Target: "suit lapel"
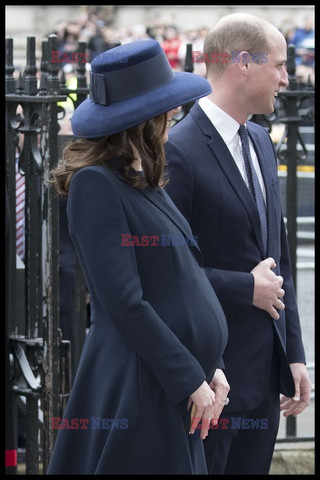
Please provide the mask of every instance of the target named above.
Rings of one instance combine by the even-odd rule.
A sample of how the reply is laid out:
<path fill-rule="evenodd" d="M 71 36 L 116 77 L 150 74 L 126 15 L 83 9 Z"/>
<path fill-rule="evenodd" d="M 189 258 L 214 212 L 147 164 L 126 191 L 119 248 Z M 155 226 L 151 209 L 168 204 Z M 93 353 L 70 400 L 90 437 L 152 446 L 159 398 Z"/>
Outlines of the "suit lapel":
<path fill-rule="evenodd" d="M 262 254 L 264 256 L 259 214 L 255 203 L 229 150 L 219 133 L 208 118 L 197 103 L 191 110 L 191 113 L 205 135 L 211 137 L 208 144 L 215 158 L 224 172 L 229 182 L 232 186 L 237 196 L 238 196 L 245 208 L 251 221 L 258 244 Z"/>

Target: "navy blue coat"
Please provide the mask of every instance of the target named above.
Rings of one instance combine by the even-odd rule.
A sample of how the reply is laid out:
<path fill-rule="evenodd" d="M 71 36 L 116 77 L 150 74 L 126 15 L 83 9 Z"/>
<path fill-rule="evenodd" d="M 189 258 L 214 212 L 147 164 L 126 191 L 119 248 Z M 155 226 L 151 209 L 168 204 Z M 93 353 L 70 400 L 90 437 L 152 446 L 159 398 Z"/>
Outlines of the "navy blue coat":
<path fill-rule="evenodd" d="M 67 209 L 70 234 L 82 265 L 90 294 L 91 310 L 91 325 L 85 343 L 74 384 L 66 409 L 64 425 L 74 419 L 88 419 L 87 428 L 71 429 L 60 429 L 48 470 L 48 474 L 169 474 L 206 473 L 202 439 L 189 437 L 190 414 L 187 410 L 188 397 L 206 380 L 210 381 L 226 345 L 227 339 L 226 318 L 203 268 L 203 258 L 196 243 L 188 245 L 177 240 L 184 238 L 193 238 L 188 224 L 165 192 L 149 187 L 141 191 L 127 183 L 121 174 L 101 166 L 85 167 L 77 172 L 71 181 Z M 130 235 L 136 246 L 126 246 Z"/>
<path fill-rule="evenodd" d="M 293 380 L 288 362 L 305 362 L 300 325 L 292 277 L 286 233 L 281 208 L 276 156 L 270 135 L 260 126 L 248 121 L 248 131 L 258 157 L 266 189 L 268 225 L 268 248 L 267 255 L 274 258 L 277 266 L 273 271 L 284 278 L 285 310 L 280 312 L 280 320 L 273 320 L 268 313 L 252 306 L 254 280 L 251 271 L 264 258 L 258 210 L 233 158 L 221 137 L 197 102 L 192 108 L 189 115 L 170 131 L 169 140 L 165 146 L 170 180 L 167 191 L 189 223 L 194 235 L 198 235 L 199 245 L 204 257 L 207 275 L 225 311 L 229 329 L 229 341 L 223 357 L 226 375 L 230 385 L 230 404 L 224 411 L 250 410 L 258 406 L 269 386 L 269 376 L 273 347 L 274 329 L 278 342 L 281 361 L 281 392 L 291 397 L 295 393 Z"/>

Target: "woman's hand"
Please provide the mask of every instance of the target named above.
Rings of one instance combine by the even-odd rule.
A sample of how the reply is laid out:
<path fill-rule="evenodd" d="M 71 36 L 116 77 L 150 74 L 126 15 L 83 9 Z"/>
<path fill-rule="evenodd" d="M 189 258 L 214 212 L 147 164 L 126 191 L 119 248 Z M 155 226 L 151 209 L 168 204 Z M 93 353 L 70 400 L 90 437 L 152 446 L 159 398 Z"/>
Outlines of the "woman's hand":
<path fill-rule="evenodd" d="M 193 403 L 193 412 L 191 421 L 190 434 L 193 434 L 199 423 L 201 420 L 201 432 L 200 436 L 203 440 L 207 437 L 210 426 L 211 421 L 214 417 L 215 394 L 206 381 L 204 381 L 202 385 L 192 394 L 191 393 L 190 398 Z"/>
<path fill-rule="evenodd" d="M 230 387 L 224 374 L 223 370 L 217 368 L 213 377 L 210 383 L 210 388 L 214 391 L 215 395 L 214 418 L 212 422 L 213 425 L 217 425 L 221 414 L 224 407 L 229 404 L 228 394 L 230 390 Z"/>

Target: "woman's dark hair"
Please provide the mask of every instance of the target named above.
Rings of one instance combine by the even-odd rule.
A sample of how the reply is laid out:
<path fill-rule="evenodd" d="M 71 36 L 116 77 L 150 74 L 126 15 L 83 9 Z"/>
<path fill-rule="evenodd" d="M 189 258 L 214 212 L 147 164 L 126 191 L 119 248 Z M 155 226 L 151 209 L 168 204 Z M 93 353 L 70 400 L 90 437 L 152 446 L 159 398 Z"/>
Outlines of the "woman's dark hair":
<path fill-rule="evenodd" d="M 103 165 L 112 169 L 112 164 L 111 159 L 117 157 L 122 157 L 124 161 L 123 168 L 123 172 L 124 176 L 129 183 L 135 187 L 142 189 L 149 185 L 155 188 L 159 188 L 164 186 L 168 183 L 164 176 L 165 158 L 163 139 L 166 130 L 167 120 L 167 114 L 164 113 L 139 125 L 118 133 L 103 138 L 91 139 L 79 138 L 67 143 L 63 150 L 63 155 L 56 168 L 51 171 L 51 182 L 55 184 L 58 193 L 65 196 L 68 195 L 69 186 L 72 178 L 78 170 L 84 167 L 96 165 Z M 142 167 L 144 171 L 144 176 L 131 175 L 132 170 L 131 166 L 135 159 L 134 154 L 135 148 L 142 160 Z"/>

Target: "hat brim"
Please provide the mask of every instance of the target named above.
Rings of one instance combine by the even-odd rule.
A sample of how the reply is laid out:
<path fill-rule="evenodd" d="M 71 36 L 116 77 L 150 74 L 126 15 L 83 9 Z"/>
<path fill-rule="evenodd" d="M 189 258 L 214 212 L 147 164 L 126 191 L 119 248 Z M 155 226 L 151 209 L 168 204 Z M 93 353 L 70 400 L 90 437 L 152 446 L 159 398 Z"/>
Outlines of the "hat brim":
<path fill-rule="evenodd" d="M 105 106 L 95 103 L 89 98 L 84 101 L 78 106 L 73 115 L 71 121 L 73 132 L 76 137 L 93 138 L 97 138 L 111 135 L 135 126 L 179 106 L 196 100 L 211 93 L 211 88 L 209 83 L 202 77 L 195 74 L 184 72 L 177 72 L 172 81 L 153 91 L 122 101 L 114 102 Z"/>

